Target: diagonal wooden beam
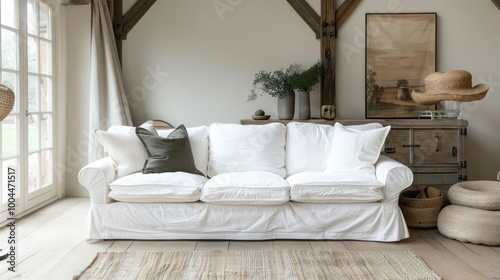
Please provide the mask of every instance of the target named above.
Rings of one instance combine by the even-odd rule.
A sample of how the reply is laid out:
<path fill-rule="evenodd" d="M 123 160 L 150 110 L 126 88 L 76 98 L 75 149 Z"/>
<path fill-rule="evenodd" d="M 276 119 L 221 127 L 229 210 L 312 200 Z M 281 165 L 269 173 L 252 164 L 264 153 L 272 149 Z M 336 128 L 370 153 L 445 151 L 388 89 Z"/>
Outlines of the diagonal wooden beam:
<path fill-rule="evenodd" d="M 316 35 L 316 39 L 319 39 L 321 34 L 321 28 L 320 17 L 305 0 L 287 0 L 287 1 L 292 7 L 306 23 L 314 32 Z"/>
<path fill-rule="evenodd" d="M 157 0 L 138 0 L 134 5 L 123 17 L 123 24 L 122 33 L 123 39 L 126 39 L 127 35 L 132 29 L 146 13 L 153 5 L 156 1 Z"/>
<path fill-rule="evenodd" d="M 345 0 L 337 10 L 336 13 L 336 28 L 338 31 L 347 20 L 357 7 L 362 0 Z M 496 0 L 496 1 L 500 1 L 500 0 Z"/>
<path fill-rule="evenodd" d="M 492 0 L 492 1 L 496 6 L 499 10 L 500 8 L 500 0 Z"/>

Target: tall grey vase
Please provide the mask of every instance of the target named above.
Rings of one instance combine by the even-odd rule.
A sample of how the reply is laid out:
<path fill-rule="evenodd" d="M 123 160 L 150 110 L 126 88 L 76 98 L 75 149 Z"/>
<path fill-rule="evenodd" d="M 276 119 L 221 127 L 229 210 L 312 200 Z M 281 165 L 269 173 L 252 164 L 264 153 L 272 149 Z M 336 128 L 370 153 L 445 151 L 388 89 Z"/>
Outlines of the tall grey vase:
<path fill-rule="evenodd" d="M 308 91 L 298 91 L 297 89 L 296 93 L 298 94 L 299 98 L 299 119 L 302 120 L 306 120 L 310 119 L 311 115 L 310 102 L 310 92 Z"/>
<path fill-rule="evenodd" d="M 295 94 L 293 93 L 282 98 L 278 98 L 278 105 L 277 103 L 278 111 L 278 118 L 281 120 L 291 120 L 294 118 L 295 104 Z"/>

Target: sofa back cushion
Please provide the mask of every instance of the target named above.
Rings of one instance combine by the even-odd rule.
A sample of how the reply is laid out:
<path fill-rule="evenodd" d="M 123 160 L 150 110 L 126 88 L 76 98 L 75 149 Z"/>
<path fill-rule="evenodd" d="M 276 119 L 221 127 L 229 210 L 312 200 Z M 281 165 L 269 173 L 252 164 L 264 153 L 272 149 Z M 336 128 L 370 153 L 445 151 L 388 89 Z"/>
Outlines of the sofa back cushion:
<path fill-rule="evenodd" d="M 324 125 L 311 123 L 293 122 L 287 123 L 286 148 L 286 163 L 287 177 L 298 173 L 312 171 L 324 171 L 327 165 L 331 149 L 334 130 L 334 126 L 330 125 Z M 348 128 L 362 131 L 374 129 L 383 127 L 378 123 L 370 123 L 368 124 L 345 126 Z"/>
<path fill-rule="evenodd" d="M 200 171 L 205 175 L 207 175 L 208 169 L 208 126 L 200 126 L 198 127 L 188 127 L 187 130 L 195 163 L 196 168 Z M 158 135 L 164 137 L 168 137 L 175 129 L 171 129 L 167 130 L 157 130 Z"/>
<path fill-rule="evenodd" d="M 248 125 L 232 124 L 212 123 L 209 128 L 209 159 L 208 174 L 210 178 L 220 174 L 235 172 L 258 171 L 265 171 L 273 173 L 282 177 L 286 176 L 285 165 L 285 143 L 286 127 L 280 123 L 274 123 L 263 125 Z"/>
<path fill-rule="evenodd" d="M 390 126 L 364 131 L 349 128 L 337 123 L 334 127 L 334 132 L 332 141 L 332 145 L 325 170 L 326 173 L 353 172 L 359 172 L 364 173 L 375 178 L 375 169 L 374 165 L 378 159 L 386 138 L 391 128 Z"/>

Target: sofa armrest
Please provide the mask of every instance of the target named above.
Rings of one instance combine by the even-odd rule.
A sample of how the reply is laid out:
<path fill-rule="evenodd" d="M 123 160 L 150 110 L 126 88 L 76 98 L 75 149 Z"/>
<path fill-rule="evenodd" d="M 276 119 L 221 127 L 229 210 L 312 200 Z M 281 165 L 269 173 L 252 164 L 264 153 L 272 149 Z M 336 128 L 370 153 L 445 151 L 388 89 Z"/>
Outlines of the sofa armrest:
<path fill-rule="evenodd" d="M 114 180 L 116 172 L 115 167 L 110 157 L 107 157 L 91 163 L 82 168 L 79 173 L 78 178 L 81 185 L 88 189 L 90 197 L 91 204 L 106 204 L 112 202 L 112 199 L 108 195 L 110 191 L 109 184 Z"/>
<path fill-rule="evenodd" d="M 385 195 L 384 202 L 398 202 L 400 192 L 412 184 L 413 180 L 413 173 L 408 167 L 401 163 L 395 160 L 385 156 L 380 156 L 379 159 L 375 165 L 376 171 L 375 169 L 376 178 L 380 181 L 385 184 Z"/>

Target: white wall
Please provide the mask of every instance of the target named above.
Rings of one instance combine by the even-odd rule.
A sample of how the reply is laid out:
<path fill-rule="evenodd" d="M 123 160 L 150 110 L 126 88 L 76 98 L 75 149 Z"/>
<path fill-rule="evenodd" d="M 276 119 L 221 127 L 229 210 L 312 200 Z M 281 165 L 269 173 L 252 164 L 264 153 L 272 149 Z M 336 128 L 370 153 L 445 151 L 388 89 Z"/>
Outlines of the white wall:
<path fill-rule="evenodd" d="M 132 109 L 134 123 L 139 124 L 149 119 L 163 119 L 175 125 L 182 124 L 190 126 L 220 122 L 238 123 L 240 119 L 249 118 L 259 107 L 276 118 L 276 100 L 265 95 L 252 102 L 246 101 L 252 85 L 253 75 L 260 70 L 272 70 L 286 67 L 294 61 L 308 66 L 320 59 L 319 43 L 310 29 L 285 0 L 242 0 L 238 1 L 218 0 L 162 0 L 155 3 L 153 7 L 129 34 L 123 45 L 123 67 L 126 89 Z M 500 25 L 500 11 L 489 1 L 449 0 L 398 0 L 370 1 L 364 0 L 339 32 L 337 43 L 337 118 L 364 118 L 364 22 L 366 12 L 438 12 L 438 71 L 464 69 L 473 73 L 473 83 L 485 82 L 492 86 L 485 100 L 464 104 L 461 109 L 469 123 L 468 146 L 468 179 L 494 179 L 500 168 L 500 125 L 500 113 L 496 108 L 500 101 L 500 57 L 497 51 L 500 47 L 500 38 L 497 30 Z M 71 7 L 68 16 L 68 30 L 79 34 L 70 45 L 68 56 L 70 66 L 68 88 L 68 150 L 78 151 L 87 125 L 88 71 L 88 37 L 90 18 L 88 7 Z M 68 194 L 83 194 L 87 193 L 76 182 L 76 170 L 84 162 L 75 163 L 74 171 L 68 173 Z M 313 117 L 319 117 L 319 91 L 312 93 Z M 213 3 L 232 3 L 231 9 L 218 14 Z M 320 0 L 309 0 L 312 6 L 319 11 Z M 127 10 L 135 1 L 129 0 L 123 3 Z"/>

